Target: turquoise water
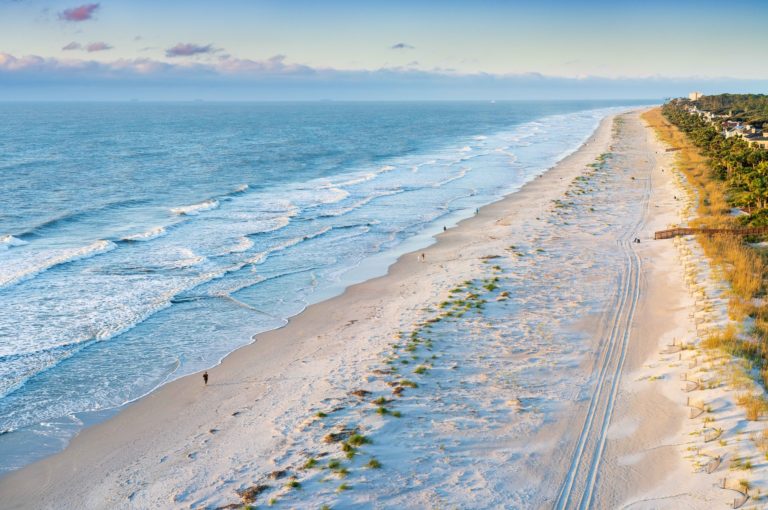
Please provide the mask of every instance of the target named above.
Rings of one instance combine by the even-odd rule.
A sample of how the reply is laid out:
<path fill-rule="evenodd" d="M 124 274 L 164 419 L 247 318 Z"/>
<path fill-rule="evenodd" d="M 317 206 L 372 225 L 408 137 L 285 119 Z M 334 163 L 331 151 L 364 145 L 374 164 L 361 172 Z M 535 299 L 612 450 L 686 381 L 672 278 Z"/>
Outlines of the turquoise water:
<path fill-rule="evenodd" d="M 0 432 L 0 473 L 62 448 L 83 425 L 171 380 L 210 366 L 260 332 L 279 327 L 310 303 L 338 292 L 346 285 L 383 271 L 396 253 L 427 243 L 431 232 L 518 188 L 579 146 L 607 113 L 629 106 L 630 102 L 383 103 L 270 103 L 266 104 L 0 104 L 0 340 Z"/>

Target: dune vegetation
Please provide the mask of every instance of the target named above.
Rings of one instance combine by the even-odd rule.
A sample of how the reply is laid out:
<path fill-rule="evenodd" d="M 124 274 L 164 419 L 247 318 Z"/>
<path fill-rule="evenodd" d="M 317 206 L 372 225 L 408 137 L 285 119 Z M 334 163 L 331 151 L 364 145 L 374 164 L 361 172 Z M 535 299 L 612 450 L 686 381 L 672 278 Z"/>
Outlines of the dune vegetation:
<path fill-rule="evenodd" d="M 759 196 L 763 187 L 768 183 L 768 151 L 748 146 L 744 141 L 732 138 L 727 140 L 709 123 L 689 113 L 678 103 L 669 103 L 663 107 L 646 112 L 643 117 L 656 131 L 661 139 L 675 151 L 677 168 L 683 174 L 696 198 L 697 216 L 690 222 L 691 226 L 709 228 L 736 228 L 746 225 L 763 225 L 767 217 L 763 198 Z M 729 312 L 731 319 L 746 326 L 738 333 L 731 329 L 711 335 L 705 342 L 705 347 L 720 348 L 749 362 L 753 373 L 768 387 L 768 305 L 765 300 L 767 254 L 759 239 L 728 235 L 710 235 L 698 234 L 698 240 L 704 252 L 730 287 Z M 732 214 L 733 207 L 743 207 L 750 211 L 748 215 L 737 216 Z"/>

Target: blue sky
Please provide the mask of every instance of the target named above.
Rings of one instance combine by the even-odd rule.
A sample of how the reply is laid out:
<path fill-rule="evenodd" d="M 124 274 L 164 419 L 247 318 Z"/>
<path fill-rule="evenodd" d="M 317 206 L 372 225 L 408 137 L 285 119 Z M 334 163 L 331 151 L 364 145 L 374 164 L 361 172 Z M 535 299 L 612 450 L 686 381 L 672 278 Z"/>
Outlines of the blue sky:
<path fill-rule="evenodd" d="M 684 94 L 692 87 L 707 92 L 768 92 L 768 2 L 760 0 L 724 1 L 521 1 L 408 1 L 188 0 L 184 1 L 114 0 L 0 0 L 0 93 L 3 99 L 429 99 L 480 99 L 660 97 Z"/>

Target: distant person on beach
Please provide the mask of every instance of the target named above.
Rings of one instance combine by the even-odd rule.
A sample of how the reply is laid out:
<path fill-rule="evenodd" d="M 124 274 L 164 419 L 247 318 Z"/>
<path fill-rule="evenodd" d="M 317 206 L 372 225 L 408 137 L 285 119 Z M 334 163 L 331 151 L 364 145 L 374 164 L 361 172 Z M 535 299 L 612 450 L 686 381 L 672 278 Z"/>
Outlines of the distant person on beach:
<path fill-rule="evenodd" d="M 426 261 L 425 260 L 425 254 L 423 253 L 421 253 L 419 257 L 419 260 L 422 262 Z"/>
<path fill-rule="evenodd" d="M 447 227 L 445 226 L 443 226 L 443 230 L 444 232 L 447 231 Z"/>
<path fill-rule="evenodd" d="M 204 384 L 207 385 L 208 381 L 209 375 L 207 371 L 206 370 L 203 374 L 203 376 Z"/>

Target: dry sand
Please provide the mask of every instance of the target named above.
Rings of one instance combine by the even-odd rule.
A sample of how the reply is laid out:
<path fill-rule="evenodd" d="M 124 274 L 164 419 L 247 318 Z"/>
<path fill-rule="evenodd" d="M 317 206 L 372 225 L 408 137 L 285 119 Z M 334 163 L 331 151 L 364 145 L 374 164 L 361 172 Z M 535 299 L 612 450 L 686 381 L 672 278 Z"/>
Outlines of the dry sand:
<path fill-rule="evenodd" d="M 311 306 L 282 329 L 257 336 L 254 343 L 235 352 L 211 370 L 207 388 L 198 374 L 171 383 L 75 438 L 65 451 L 0 479 L 0 508 L 158 508 L 213 507 L 240 502 L 236 491 L 265 481 L 278 506 L 316 508 L 325 502 L 334 508 L 459 506 L 469 508 L 616 507 L 673 508 L 725 502 L 730 497 L 712 489 L 704 499 L 698 496 L 711 482 L 695 478 L 681 446 L 687 417 L 679 380 L 652 378 L 646 373 L 672 339 L 696 334 L 690 318 L 693 308 L 675 242 L 651 242 L 652 232 L 676 221 L 683 203 L 670 197 L 680 190 L 654 137 L 635 112 L 604 120 L 589 142 L 540 178 L 441 235 L 432 247 L 401 257 L 384 276 L 349 288 L 343 295 Z M 376 416 L 370 403 L 350 397 L 350 391 L 364 388 L 375 395 L 390 395 L 384 376 L 386 359 L 402 362 L 404 354 L 393 347 L 395 335 L 433 317 L 450 289 L 466 281 L 480 282 L 498 276 L 500 289 L 477 292 L 489 302 L 484 310 L 438 323 L 430 332 L 436 358 L 419 355 L 432 374 L 418 377 L 420 386 L 396 400 L 403 418 Z M 343 423 L 358 428 L 374 441 L 349 463 L 351 491 L 338 492 L 339 479 L 299 467 L 307 458 L 330 459 L 338 445 L 322 445 L 321 436 Z M 267 477 L 271 471 L 289 469 L 303 485 L 290 491 Z M 381 470 L 363 470 L 360 463 L 375 455 L 384 464 Z M 609 150 L 614 153 L 605 166 L 588 167 Z M 315 412 L 334 410 L 326 421 L 310 419 Z M 688 495 L 668 505 L 663 501 L 678 494 Z"/>

